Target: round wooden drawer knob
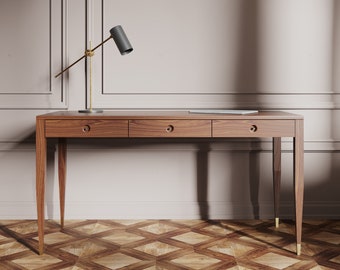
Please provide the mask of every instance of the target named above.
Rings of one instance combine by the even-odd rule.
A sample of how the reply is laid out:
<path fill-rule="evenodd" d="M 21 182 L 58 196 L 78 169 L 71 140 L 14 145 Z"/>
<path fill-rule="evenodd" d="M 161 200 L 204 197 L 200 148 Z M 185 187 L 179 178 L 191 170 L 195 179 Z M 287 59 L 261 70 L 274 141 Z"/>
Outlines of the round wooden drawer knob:
<path fill-rule="evenodd" d="M 174 126 L 170 125 L 168 125 L 166 129 L 166 132 L 169 133 L 173 132 L 174 130 Z"/>
<path fill-rule="evenodd" d="M 90 127 L 89 125 L 85 125 L 82 130 L 85 134 L 86 133 L 89 132 L 91 128 Z"/>
<path fill-rule="evenodd" d="M 257 129 L 258 129 L 256 125 L 252 125 L 249 130 L 249 131 L 253 133 L 257 131 Z"/>

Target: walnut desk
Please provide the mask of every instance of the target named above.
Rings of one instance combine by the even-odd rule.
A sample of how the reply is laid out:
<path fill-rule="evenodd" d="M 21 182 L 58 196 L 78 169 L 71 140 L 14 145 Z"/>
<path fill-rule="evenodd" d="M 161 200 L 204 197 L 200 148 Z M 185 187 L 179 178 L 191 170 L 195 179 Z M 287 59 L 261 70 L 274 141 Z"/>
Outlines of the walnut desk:
<path fill-rule="evenodd" d="M 45 183 L 47 151 L 47 138 L 58 138 L 58 168 L 61 218 L 61 227 L 64 223 L 65 186 L 66 176 L 66 138 L 170 138 L 203 138 L 207 139 L 226 138 L 254 137 L 258 138 L 269 137 L 273 139 L 273 176 L 274 198 L 274 210 L 276 225 L 278 227 L 278 216 L 279 194 L 281 175 L 281 137 L 293 137 L 294 173 L 294 184 L 297 255 L 301 253 L 302 222 L 304 178 L 304 158 L 303 117 L 299 115 L 276 111 L 271 112 L 267 111 L 244 115 L 216 114 L 193 114 L 186 111 L 129 111 L 107 112 L 95 114 L 88 114 L 66 111 L 61 111 L 37 116 L 36 121 L 36 189 L 39 251 L 42 255 L 44 248 L 44 227 Z"/>

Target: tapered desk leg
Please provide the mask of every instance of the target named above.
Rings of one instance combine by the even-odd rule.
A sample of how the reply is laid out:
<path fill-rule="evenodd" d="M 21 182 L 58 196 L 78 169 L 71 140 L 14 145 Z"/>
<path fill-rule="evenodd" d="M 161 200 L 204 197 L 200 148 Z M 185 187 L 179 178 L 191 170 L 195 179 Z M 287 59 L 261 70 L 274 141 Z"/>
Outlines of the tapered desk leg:
<path fill-rule="evenodd" d="M 66 173 L 66 161 L 67 143 L 65 138 L 59 138 L 58 143 L 58 166 L 59 186 L 60 206 L 60 218 L 61 226 L 63 229 L 64 225 L 64 220 L 65 200 L 65 193 Z"/>
<path fill-rule="evenodd" d="M 36 124 L 36 192 L 37 210 L 38 232 L 38 248 L 39 254 L 43 254 L 44 246 L 44 207 L 45 187 L 46 165 L 46 140 L 44 132 L 44 120 L 37 119 Z"/>
<path fill-rule="evenodd" d="M 274 137 L 273 140 L 273 181 L 274 201 L 274 205 L 275 225 L 277 229 L 279 226 L 279 210 L 280 194 L 281 174 L 281 137 Z"/>
<path fill-rule="evenodd" d="M 294 178 L 295 200 L 296 222 L 296 231 L 297 255 L 301 254 L 302 225 L 303 212 L 304 180 L 304 143 L 303 124 L 303 120 L 296 120 L 296 137 L 294 137 Z"/>

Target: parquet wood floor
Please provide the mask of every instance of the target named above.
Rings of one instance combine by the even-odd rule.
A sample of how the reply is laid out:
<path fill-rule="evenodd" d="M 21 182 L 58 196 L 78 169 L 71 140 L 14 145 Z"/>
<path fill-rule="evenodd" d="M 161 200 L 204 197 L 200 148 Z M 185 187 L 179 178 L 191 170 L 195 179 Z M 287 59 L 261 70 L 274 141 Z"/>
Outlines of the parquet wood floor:
<path fill-rule="evenodd" d="M 275 228 L 273 221 L 263 220 L 229 221 L 177 220 L 83 220 L 67 221 L 64 229 L 61 230 L 58 222 L 52 220 L 46 221 L 45 238 L 45 254 L 40 256 L 36 254 L 37 246 L 37 225 L 35 220 L 1 220 L 0 225 L 0 269 L 59 270 L 108 269 L 163 270 L 194 269 L 214 270 L 219 269 L 259 269 L 263 270 L 278 269 L 340 269 L 340 221 L 314 220 L 305 220 L 303 226 L 303 233 L 302 256 L 295 256 L 294 221 L 282 221 L 279 228 Z"/>

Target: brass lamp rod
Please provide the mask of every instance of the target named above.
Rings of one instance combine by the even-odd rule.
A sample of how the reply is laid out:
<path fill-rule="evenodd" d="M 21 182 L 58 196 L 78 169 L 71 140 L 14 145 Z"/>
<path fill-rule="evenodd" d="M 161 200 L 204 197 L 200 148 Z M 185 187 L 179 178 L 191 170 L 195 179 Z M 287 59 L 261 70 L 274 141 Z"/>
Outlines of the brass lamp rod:
<path fill-rule="evenodd" d="M 69 69 L 76 64 L 81 60 L 86 57 L 89 56 L 88 52 L 92 52 L 96 50 L 99 47 L 109 40 L 112 36 L 109 37 L 101 43 L 92 49 L 91 50 L 87 50 L 84 55 L 77 60 L 66 68 L 60 72 L 56 75 L 55 76 L 56 79 L 58 77 L 67 70 Z"/>

